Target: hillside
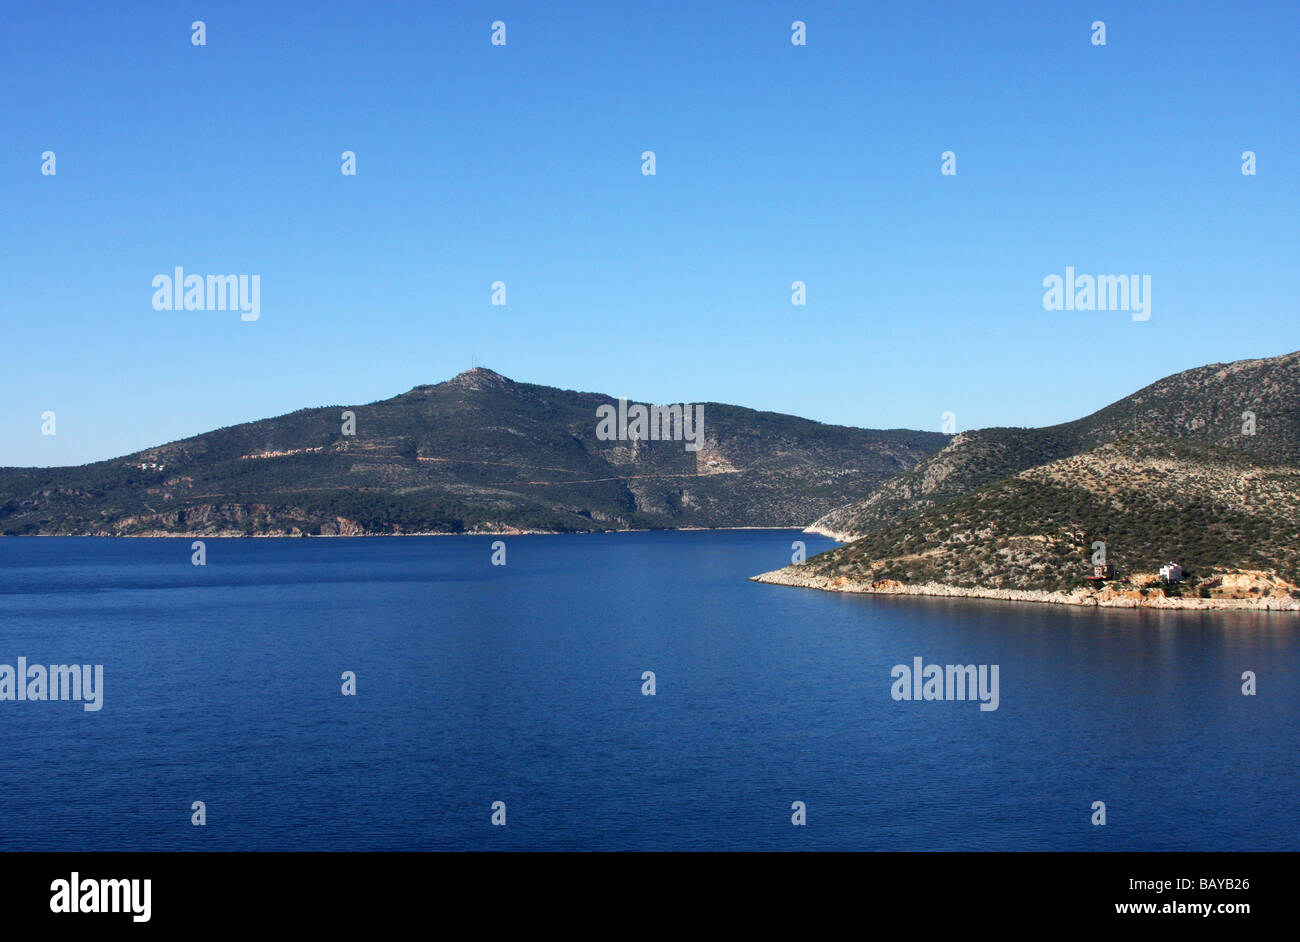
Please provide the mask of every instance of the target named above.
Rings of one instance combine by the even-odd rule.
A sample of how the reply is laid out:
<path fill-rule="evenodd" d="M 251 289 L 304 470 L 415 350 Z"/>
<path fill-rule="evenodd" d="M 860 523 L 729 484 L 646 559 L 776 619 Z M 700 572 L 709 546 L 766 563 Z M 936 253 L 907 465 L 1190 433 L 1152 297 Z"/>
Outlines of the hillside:
<path fill-rule="evenodd" d="M 597 438 L 597 406 L 618 402 L 608 396 L 519 383 L 482 368 L 369 405 L 314 408 L 218 430 L 116 459 L 74 468 L 0 468 L 0 533 L 65 535 L 370 534 L 437 532 L 581 531 L 634 528 L 800 526 L 909 467 L 942 447 L 948 437 L 930 432 L 862 430 L 720 404 L 704 403 L 704 441 L 699 451 L 688 451 L 681 441 L 604 441 Z M 342 435 L 343 410 L 355 413 L 355 436 Z"/>
<path fill-rule="evenodd" d="M 1277 357 L 1203 366 L 1167 377 L 1082 419 L 1042 429 L 992 428 L 958 434 L 944 449 L 890 480 L 863 499 L 849 503 L 816 520 L 808 529 L 846 540 L 877 532 L 896 522 L 1028 468 L 1074 455 L 1125 435 L 1136 434 L 1165 437 L 1219 445 L 1276 462 L 1300 465 L 1300 356 L 1299 352 Z M 1255 435 L 1243 435 L 1243 412 L 1255 413 Z"/>
<path fill-rule="evenodd" d="M 1053 593 L 1076 601 L 1173 595 L 1207 598 L 1300 598 L 1300 468 L 1274 464 L 1236 451 L 1193 442 L 1145 437 L 1128 437 L 1010 476 L 787 569 L 757 577 L 761 581 L 855 591 L 891 592 L 930 586 L 926 594 L 981 594 L 1015 598 L 1017 593 Z M 1105 541 L 1108 561 L 1118 567 L 1117 577 L 1100 590 L 1088 582 L 1094 541 Z M 1166 589 L 1157 588 L 1159 567 L 1172 560 L 1188 571 L 1186 583 Z"/>

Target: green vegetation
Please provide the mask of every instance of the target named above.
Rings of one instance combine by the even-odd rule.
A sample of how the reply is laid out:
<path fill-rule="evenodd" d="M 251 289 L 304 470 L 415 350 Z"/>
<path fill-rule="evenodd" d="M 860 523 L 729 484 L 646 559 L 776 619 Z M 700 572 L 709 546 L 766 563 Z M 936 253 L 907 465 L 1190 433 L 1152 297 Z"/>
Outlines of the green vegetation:
<path fill-rule="evenodd" d="M 1175 439 L 1126 439 L 995 482 L 808 561 L 809 572 L 866 582 L 887 579 L 910 584 L 938 582 L 955 586 L 1069 591 L 1086 584 L 1094 541 L 1105 541 L 1108 561 L 1118 566 L 1120 574 L 1154 573 L 1170 559 L 1179 562 L 1190 576 L 1185 584 L 1163 587 L 1166 595 L 1194 594 L 1192 587 L 1200 575 L 1248 570 L 1273 571 L 1288 581 L 1300 583 L 1300 470 L 1273 464 L 1228 450 Z"/>
<path fill-rule="evenodd" d="M 0 534 L 22 534 L 267 533 L 299 534 L 449 532 L 508 529 L 562 531 L 737 526 L 801 526 L 940 449 L 948 436 L 903 430 L 874 431 L 827 425 L 794 417 L 711 403 L 704 406 L 705 448 L 697 454 L 678 441 L 601 441 L 596 438 L 596 407 L 613 401 L 607 396 L 518 383 L 481 369 L 371 405 L 311 409 L 223 429 L 114 460 L 73 468 L 0 470 Z M 356 415 L 356 436 L 341 435 L 341 413 L 346 407 Z"/>
<path fill-rule="evenodd" d="M 1020 472 L 1081 453 L 1127 436 L 1174 439 L 1229 448 L 1272 462 L 1300 465 L 1300 352 L 1284 356 L 1201 367 L 1167 377 L 1083 419 L 1043 429 L 988 428 L 962 434 L 941 451 L 890 480 L 863 499 L 840 507 L 816 521 L 815 526 L 832 532 L 860 536 L 884 530 L 896 522 Z M 1244 413 L 1255 415 L 1255 434 L 1243 434 Z"/>

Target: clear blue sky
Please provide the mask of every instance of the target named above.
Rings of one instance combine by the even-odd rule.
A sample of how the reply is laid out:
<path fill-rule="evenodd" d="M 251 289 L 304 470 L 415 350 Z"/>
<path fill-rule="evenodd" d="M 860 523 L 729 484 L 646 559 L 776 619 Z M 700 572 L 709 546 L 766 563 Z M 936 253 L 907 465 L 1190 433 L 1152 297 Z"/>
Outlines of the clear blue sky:
<path fill-rule="evenodd" d="M 943 410 L 956 411 L 958 427 L 1047 424 L 1078 417 L 1180 368 L 1300 349 L 1300 54 L 1300 4 L 739 2 L 733 3 L 203 3 L 8 4 L 0 37 L 0 465 L 67 464 L 102 459 L 218 427 L 316 405 L 365 403 L 450 377 L 476 361 L 515 379 L 659 402 L 723 401 L 860 426 L 938 429 Z M 193 273 L 260 273 L 262 318 L 243 324 L 236 313 L 153 311 L 151 279 L 179 265 Z M 1043 310 L 1041 279 L 1069 265 L 1081 272 L 1152 275 L 1152 317 Z M 807 282 L 808 307 L 791 307 L 791 281 Z M 807 21 L 807 47 L 790 45 L 790 23 Z M 190 45 L 191 20 L 207 22 L 207 46 Z M 490 305 L 490 284 L 506 281 L 508 306 Z M 942 151 L 957 152 L 957 176 L 939 174 Z M 357 152 L 357 176 L 340 174 L 341 151 Z M 1242 176 L 1240 153 L 1257 152 L 1258 176 Z M 507 22 L 506 47 L 489 44 L 494 19 Z M 1090 44 L 1092 20 L 1106 21 L 1107 46 Z M 657 151 L 657 176 L 640 174 L 644 149 Z M 57 436 L 39 434 L 44 410 L 57 412 Z M 57 176 L 40 174 L 42 151 L 57 153 Z"/>

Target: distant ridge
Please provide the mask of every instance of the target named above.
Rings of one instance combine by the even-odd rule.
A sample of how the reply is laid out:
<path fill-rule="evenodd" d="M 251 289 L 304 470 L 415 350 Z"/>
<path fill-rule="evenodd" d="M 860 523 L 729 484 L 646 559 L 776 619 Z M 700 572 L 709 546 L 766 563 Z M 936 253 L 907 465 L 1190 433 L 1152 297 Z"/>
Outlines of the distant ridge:
<path fill-rule="evenodd" d="M 702 449 L 688 452 L 680 441 L 602 441 L 596 436 L 598 406 L 618 401 L 609 396 L 516 382 L 486 367 L 475 367 L 439 384 L 418 386 L 393 398 L 367 405 L 314 408 L 224 428 L 108 461 L 70 468 L 0 468 L 0 533 L 15 535 L 322 535 L 609 530 L 688 527 L 799 527 L 912 466 L 944 445 L 949 436 L 924 431 L 855 429 L 717 403 L 705 403 Z M 343 411 L 354 415 L 355 435 L 343 434 Z"/>

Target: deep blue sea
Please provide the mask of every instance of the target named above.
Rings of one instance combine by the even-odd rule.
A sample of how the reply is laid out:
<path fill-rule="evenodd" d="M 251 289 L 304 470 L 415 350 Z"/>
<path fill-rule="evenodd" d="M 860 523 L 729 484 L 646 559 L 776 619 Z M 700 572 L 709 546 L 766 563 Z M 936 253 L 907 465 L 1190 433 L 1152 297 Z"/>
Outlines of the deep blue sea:
<path fill-rule="evenodd" d="M 404 850 L 567 849 L 718 850 L 1300 850 L 1300 614 L 1109 611 L 986 601 L 857 597 L 749 583 L 747 576 L 787 564 L 794 539 L 816 552 L 834 544 L 793 531 L 713 531 L 554 536 L 333 539 L 206 539 L 207 565 L 191 566 L 190 539 L 0 538 L 0 664 L 104 664 L 103 709 L 87 713 L 78 702 L 0 701 L 0 848 L 7 850 Z M 894 701 L 891 667 L 924 663 L 999 665 L 999 709 L 980 712 L 977 701 Z M 1258 695 L 1242 696 L 1241 674 L 1256 672 Z M 356 672 L 356 696 L 341 695 L 343 671 Z M 1092 826 L 1092 802 L 1105 801 L 1107 825 Z M 807 826 L 792 826 L 792 802 L 805 802 Z M 206 803 L 206 825 L 191 825 L 192 802 Z M 491 825 L 494 801 L 506 802 L 506 826 Z M 506 566 L 491 565 L 495 539 L 506 543 Z M 656 673 L 656 696 L 641 694 L 645 670 Z"/>

